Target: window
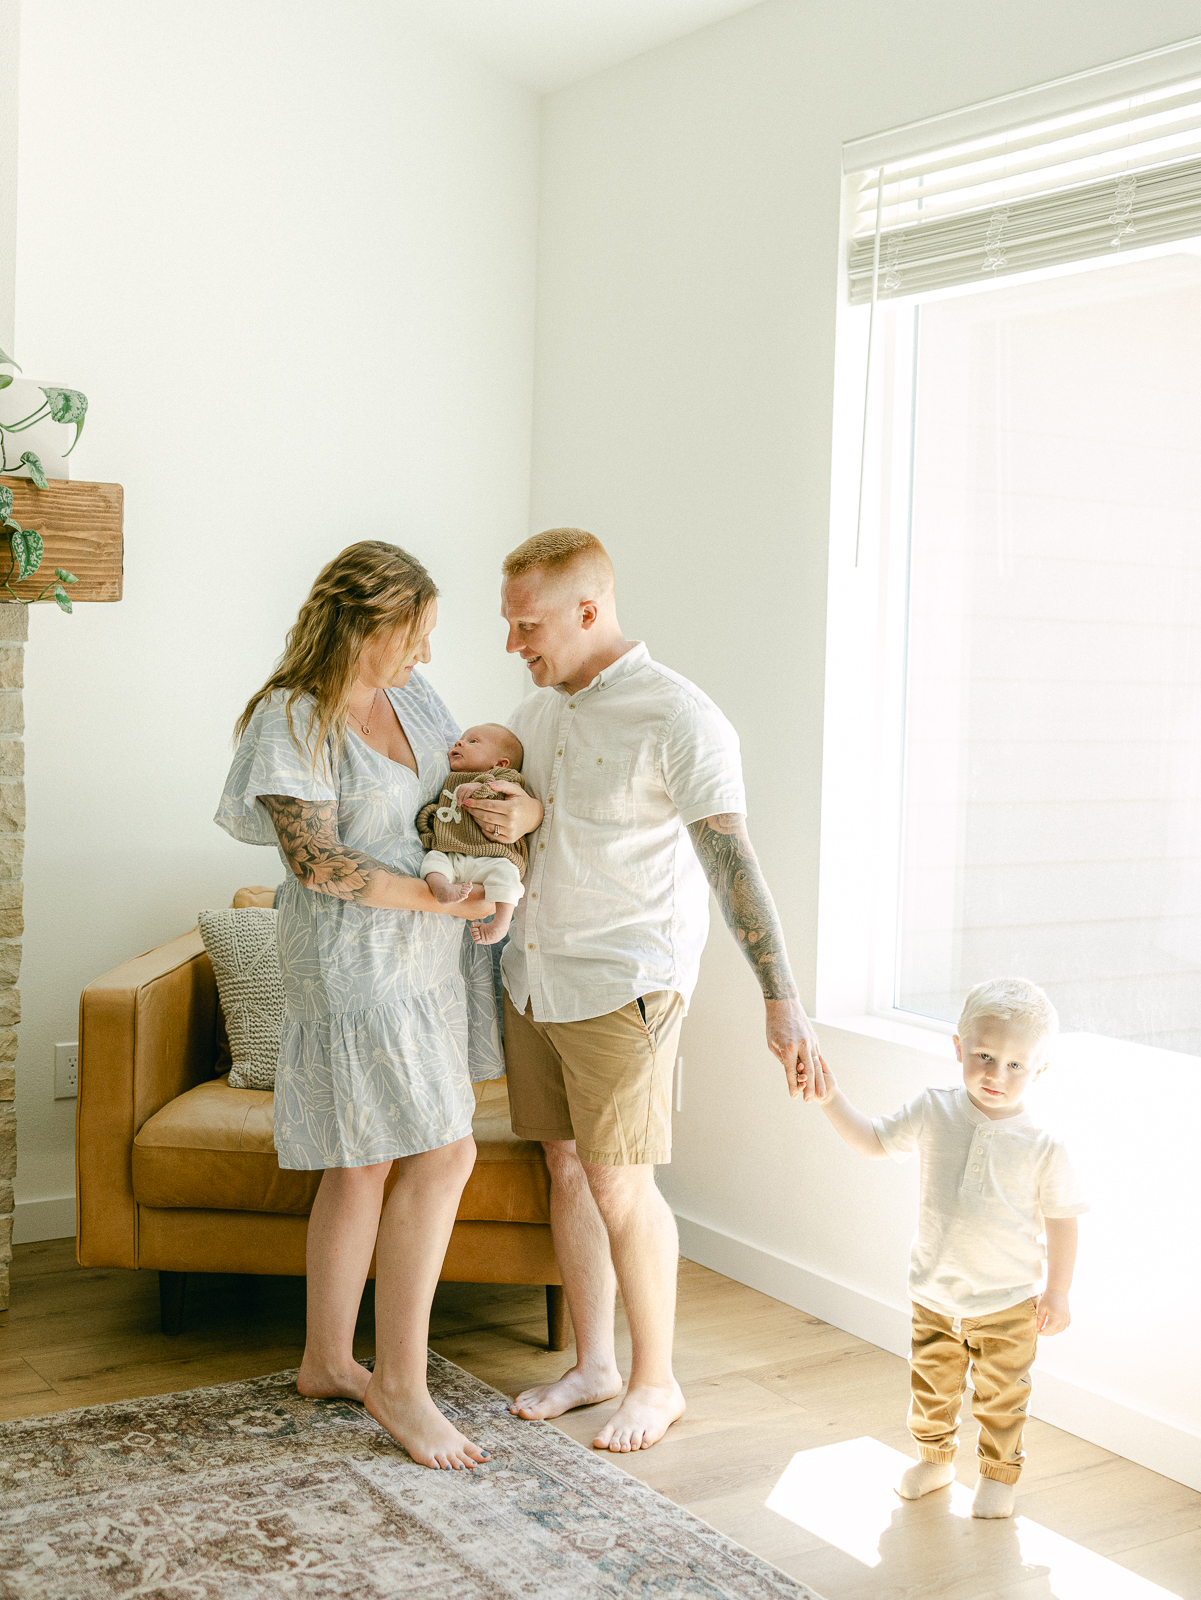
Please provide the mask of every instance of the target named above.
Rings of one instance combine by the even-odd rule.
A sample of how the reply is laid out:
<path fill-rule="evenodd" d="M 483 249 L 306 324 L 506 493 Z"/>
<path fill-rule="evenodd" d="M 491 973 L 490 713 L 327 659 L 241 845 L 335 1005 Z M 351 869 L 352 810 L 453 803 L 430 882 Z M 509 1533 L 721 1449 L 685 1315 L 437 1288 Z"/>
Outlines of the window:
<path fill-rule="evenodd" d="M 893 702 L 896 804 L 881 813 L 886 849 L 877 1007 L 952 1022 L 967 989 L 984 978 L 1014 972 L 1044 984 L 1068 1028 L 1201 1055 L 1201 210 L 1201 167 L 1191 158 L 1129 178 L 1109 149 L 1087 155 L 1106 175 L 1071 190 L 1077 223 L 1086 186 L 1094 222 L 1085 259 L 1056 256 L 1046 243 L 1055 209 L 1038 190 L 1038 142 L 1026 140 L 1019 198 L 924 223 L 920 188 L 953 189 L 928 162 L 895 205 L 906 212 L 890 241 L 878 207 L 871 241 L 877 282 L 890 271 L 890 300 L 876 302 L 860 538 L 889 595 L 880 612 L 893 620 L 887 658 L 901 692 Z M 1194 147 L 1201 113 L 1197 94 L 1159 95 L 1153 115 L 1171 120 L 1175 156 Z M 1164 237 L 1166 209 L 1157 202 L 1143 230 L 1136 196 L 1173 194 L 1199 237 Z M 1042 206 L 1042 262 L 995 261 L 1015 223 L 1034 241 L 1034 207 Z M 973 277 L 948 265 L 947 238 L 955 229 L 978 244 Z M 863 276 L 864 228 L 851 253 Z M 905 260 L 915 282 L 933 287 L 905 293 Z M 1107 186 L 1111 210 L 1103 219 L 1097 198 Z"/>

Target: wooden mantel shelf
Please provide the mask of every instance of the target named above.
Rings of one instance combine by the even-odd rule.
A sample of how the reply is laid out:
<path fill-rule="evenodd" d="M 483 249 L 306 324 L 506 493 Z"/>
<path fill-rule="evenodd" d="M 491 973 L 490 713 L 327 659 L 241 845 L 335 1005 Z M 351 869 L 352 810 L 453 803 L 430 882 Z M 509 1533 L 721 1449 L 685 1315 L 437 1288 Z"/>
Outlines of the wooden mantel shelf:
<path fill-rule="evenodd" d="M 123 598 L 123 488 L 116 484 L 51 479 L 46 490 L 40 490 L 27 479 L 0 475 L 0 484 L 13 490 L 13 516 L 24 527 L 35 529 L 44 541 L 44 557 L 38 574 L 13 588 L 23 598 L 33 598 L 53 577 L 54 569 L 61 566 L 73 573 L 79 581 L 69 589 L 72 602 L 115 602 Z M 8 564 L 7 540 L 0 548 L 0 568 Z"/>

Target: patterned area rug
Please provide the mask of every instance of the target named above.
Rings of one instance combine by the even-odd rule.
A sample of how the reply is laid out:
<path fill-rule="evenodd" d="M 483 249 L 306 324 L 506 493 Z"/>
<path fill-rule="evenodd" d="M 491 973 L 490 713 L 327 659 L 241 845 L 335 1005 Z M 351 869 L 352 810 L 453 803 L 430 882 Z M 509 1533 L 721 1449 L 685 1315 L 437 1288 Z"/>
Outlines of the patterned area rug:
<path fill-rule="evenodd" d="M 294 1390 L 294 1372 L 146 1400 L 117 1403 L 0 1425 L 0 1594 L 18 1600 L 239 1600 L 353 1596 L 357 1600 L 592 1600 L 819 1600 L 810 1591 L 550 1425 L 525 1423 L 508 1414 L 506 1397 L 431 1352 L 429 1385 L 443 1411 L 492 1453 L 490 1462 L 473 1472 L 436 1473 L 416 1466 L 359 1406 L 345 1401 L 306 1401 Z"/>

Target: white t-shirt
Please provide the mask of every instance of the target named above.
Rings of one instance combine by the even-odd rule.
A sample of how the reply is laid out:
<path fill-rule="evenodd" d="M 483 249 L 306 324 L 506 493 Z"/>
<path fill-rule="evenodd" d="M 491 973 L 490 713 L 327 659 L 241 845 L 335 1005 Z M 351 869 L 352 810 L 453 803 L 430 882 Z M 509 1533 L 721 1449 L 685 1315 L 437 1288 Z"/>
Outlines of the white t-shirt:
<path fill-rule="evenodd" d="M 1062 1140 L 1035 1125 L 1027 1112 L 994 1122 L 973 1105 L 965 1088 L 930 1088 L 898 1111 L 872 1121 L 885 1152 L 901 1161 L 917 1149 L 922 1169 L 918 1229 L 912 1247 L 909 1281 L 910 1298 L 929 1309 L 955 1317 L 975 1317 L 1006 1309 L 1039 1292 L 1046 1256 L 1041 1236 L 1044 1218 L 1068 1218 L 1089 1210 Z"/>
<path fill-rule="evenodd" d="M 723 714 L 694 684 L 652 660 L 640 642 L 574 695 L 553 687 L 536 690 L 521 702 L 507 724 L 524 745 L 523 778 L 546 808 L 541 828 L 531 838 L 525 896 L 519 904 L 501 966 L 506 987 L 519 1011 L 531 1000 L 534 1020 L 566 1023 L 610 1013 L 646 993 L 675 989 L 687 1003 L 695 986 L 708 927 L 708 884 L 685 827 L 709 815 L 746 812 L 738 738 Z"/>

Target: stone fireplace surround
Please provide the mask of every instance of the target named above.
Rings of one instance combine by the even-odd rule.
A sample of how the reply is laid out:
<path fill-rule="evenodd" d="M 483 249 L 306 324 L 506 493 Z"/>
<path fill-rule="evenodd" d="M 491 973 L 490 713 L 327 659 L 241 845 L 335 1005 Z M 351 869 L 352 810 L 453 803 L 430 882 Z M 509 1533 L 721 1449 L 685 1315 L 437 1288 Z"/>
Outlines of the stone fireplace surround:
<path fill-rule="evenodd" d="M 24 605 L 0 603 L 0 1310 L 8 1307 L 14 1207 L 14 1181 L 16 1166 L 15 1064 L 20 1006 L 18 983 L 23 937 L 22 888 L 25 817 L 23 686 L 24 649 L 28 632 L 28 611 Z"/>

